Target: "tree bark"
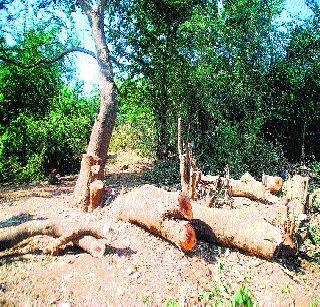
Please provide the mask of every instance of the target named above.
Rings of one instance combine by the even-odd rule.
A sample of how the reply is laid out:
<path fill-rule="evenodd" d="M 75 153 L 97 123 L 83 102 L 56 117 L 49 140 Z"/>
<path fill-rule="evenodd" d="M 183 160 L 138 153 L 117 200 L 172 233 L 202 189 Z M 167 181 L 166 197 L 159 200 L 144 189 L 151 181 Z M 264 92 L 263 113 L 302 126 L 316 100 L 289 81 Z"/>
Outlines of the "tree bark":
<path fill-rule="evenodd" d="M 192 210 L 189 200 L 184 196 L 177 193 L 170 193 L 159 188 L 149 185 L 144 185 L 144 186 L 137 188 L 126 194 L 120 196 L 117 200 L 115 205 L 117 206 L 117 218 L 126 221 L 138 224 L 146 228 L 152 232 L 158 234 L 177 245 L 186 251 L 192 251 L 196 243 L 196 239 L 194 231 L 189 222 L 192 217 Z"/>
<path fill-rule="evenodd" d="M 100 223 L 84 222 L 78 223 L 68 220 L 63 221 L 53 220 L 40 220 L 35 221 L 29 221 L 17 226 L 3 229 L 0 233 L 0 251 L 7 249 L 28 238 L 39 235 L 44 235 L 58 238 L 54 245 L 46 249 L 46 251 L 53 252 L 58 251 L 61 246 L 66 244 L 72 242 L 95 257 L 102 257 L 105 252 L 105 244 L 97 239 L 104 238 L 107 234 L 104 227 L 104 223 Z"/>
<path fill-rule="evenodd" d="M 267 259 L 271 259 L 275 257 L 292 257 L 295 253 L 296 248 L 292 239 L 292 233 L 283 233 L 280 228 L 274 226 L 265 219 L 264 215 L 249 208 L 241 209 L 214 209 L 194 203 L 192 204 L 193 214 L 192 226 L 196 229 L 197 238 L 210 242 L 219 243 L 228 246 L 233 246 L 251 254 Z"/>
<path fill-rule="evenodd" d="M 182 136 L 182 126 L 181 117 L 179 117 L 178 122 L 178 150 L 180 165 L 180 175 L 182 191 L 184 195 L 188 195 L 189 191 L 189 186 L 187 170 L 187 161 L 186 154 L 182 153 L 184 152 L 184 144 Z"/>
<path fill-rule="evenodd" d="M 87 151 L 87 155 L 98 158 L 100 167 L 99 173 L 96 179 L 104 181 L 104 172 L 108 150 L 115 122 L 117 110 L 116 89 L 114 82 L 114 76 L 110 59 L 109 51 L 106 40 L 104 29 L 104 18 L 105 0 L 99 0 L 98 7 L 95 11 L 88 5 L 87 1 L 81 0 L 80 3 L 88 18 L 91 28 L 96 49 L 96 59 L 97 59 L 100 71 L 99 81 L 100 97 L 100 109 L 92 130 Z M 90 176 L 88 168 L 84 164 L 86 163 L 81 163 L 81 167 L 78 179 L 74 191 L 76 204 L 86 211 L 88 210 L 89 202 L 87 195 L 90 195 L 90 181 L 88 185 L 87 178 Z"/>
<path fill-rule="evenodd" d="M 300 215 L 305 213 L 305 209 L 308 192 L 309 182 L 309 177 L 305 177 L 298 175 L 294 175 L 294 176 L 285 182 L 286 198 L 290 200 L 291 200 L 291 208 L 292 212 L 296 217 Z"/>

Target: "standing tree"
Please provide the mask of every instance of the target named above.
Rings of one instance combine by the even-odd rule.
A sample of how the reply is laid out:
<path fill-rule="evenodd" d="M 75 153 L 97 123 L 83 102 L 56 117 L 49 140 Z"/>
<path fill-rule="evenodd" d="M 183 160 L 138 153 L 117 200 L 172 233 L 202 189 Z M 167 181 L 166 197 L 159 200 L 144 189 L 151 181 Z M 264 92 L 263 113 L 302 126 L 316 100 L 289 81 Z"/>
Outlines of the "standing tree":
<path fill-rule="evenodd" d="M 114 126 L 117 111 L 116 90 L 108 46 L 104 29 L 105 25 L 105 13 L 107 0 L 96 0 L 98 1 L 84 0 L 67 1 L 61 0 L 38 0 L 32 5 L 40 10 L 45 10 L 44 14 L 51 17 L 48 18 L 59 24 L 66 24 L 64 20 L 56 14 L 56 8 L 59 4 L 67 15 L 76 11 L 78 6 L 87 17 L 96 49 L 95 53 L 86 49 L 77 47 L 66 48 L 62 53 L 51 58 L 40 59 L 39 61 L 28 64 L 17 61 L 8 55 L 8 50 L 0 50 L 0 60 L 9 62 L 24 68 L 31 68 L 38 65 L 47 65 L 59 60 L 64 56 L 74 51 L 83 52 L 92 56 L 97 60 L 100 71 L 99 81 L 100 99 L 100 109 L 92 130 L 86 156 L 83 155 L 79 177 L 74 191 L 75 197 L 75 203 L 87 212 L 90 200 L 90 184 L 93 178 L 103 184 L 105 163 L 112 132 Z M 16 0 L 11 0 L 2 4 L 0 9 L 7 13 L 7 18 L 13 19 L 9 6 Z M 92 163 L 97 164 L 94 169 L 95 176 L 92 176 Z"/>
<path fill-rule="evenodd" d="M 99 165 L 97 172 L 96 179 L 100 180 L 104 180 L 104 171 L 108 149 L 115 121 L 117 109 L 116 90 L 111 62 L 104 29 L 104 25 L 106 0 L 98 0 L 95 10 L 87 0 L 80 0 L 79 2 L 88 19 L 91 28 L 96 49 L 96 57 L 100 71 L 99 81 L 100 97 L 100 110 L 93 127 L 87 151 L 87 155 L 84 155 L 81 163 L 81 167 L 76 186 L 74 191 L 76 203 L 86 211 L 89 205 L 90 197 L 91 166 L 87 167 L 94 161 Z"/>
<path fill-rule="evenodd" d="M 185 60 L 179 50 L 181 38 L 180 26 L 189 19 L 198 6 L 204 5 L 205 1 L 197 0 L 187 0 L 171 1 L 167 0 L 155 1 L 145 0 L 127 1 L 115 1 L 110 5 L 111 11 L 111 19 L 112 26 L 108 28 L 108 31 L 113 38 L 116 52 L 119 58 L 125 58 L 126 64 L 126 71 L 132 74 L 137 79 L 144 79 L 148 93 L 149 99 L 145 98 L 153 113 L 155 119 L 157 132 L 157 143 L 156 154 L 159 159 L 168 157 L 170 140 L 176 133 L 171 133 L 170 129 L 176 122 L 179 102 L 175 101 L 178 95 L 175 90 L 177 75 L 182 73 Z"/>

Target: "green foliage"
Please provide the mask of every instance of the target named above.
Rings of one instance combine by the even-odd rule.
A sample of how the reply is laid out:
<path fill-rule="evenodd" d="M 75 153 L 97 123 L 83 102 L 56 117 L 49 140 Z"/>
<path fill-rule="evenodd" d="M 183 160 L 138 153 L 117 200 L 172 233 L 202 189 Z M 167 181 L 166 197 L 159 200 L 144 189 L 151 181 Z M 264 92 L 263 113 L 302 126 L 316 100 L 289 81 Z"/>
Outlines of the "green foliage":
<path fill-rule="evenodd" d="M 181 306 L 181 304 L 175 300 L 173 299 L 168 299 L 166 303 L 166 306 L 169 307 L 177 307 Z"/>
<path fill-rule="evenodd" d="M 246 306 L 248 307 L 253 306 L 253 299 L 252 299 L 250 291 L 247 285 L 242 285 L 235 294 L 233 298 L 232 299 L 232 306 Z"/>
<path fill-rule="evenodd" d="M 311 307 L 319 307 L 320 305 L 320 300 L 319 299 L 315 297 L 314 299 L 313 297 L 309 305 Z"/>
<path fill-rule="evenodd" d="M 217 306 L 222 305 L 222 302 L 220 290 L 218 286 L 214 286 L 213 289 L 214 290 L 208 291 L 208 290 L 198 295 L 198 300 L 199 302 L 203 302 L 205 304 L 211 303 L 213 306 Z"/>
<path fill-rule="evenodd" d="M 277 22 L 284 1 L 257 1 L 223 1 L 223 7 L 219 9 L 212 2 L 200 1 L 153 2 L 141 0 L 132 2 L 114 2 L 109 16 L 112 27 L 108 30 L 114 41 L 115 51 L 120 60 L 119 67 L 125 80 L 139 80 L 136 90 L 131 88 L 130 93 L 152 116 L 154 134 L 150 134 L 151 148 L 161 158 L 161 152 L 176 155 L 177 118 L 181 116 L 185 125 L 184 133 L 195 145 L 194 150 L 200 164 L 213 173 L 221 171 L 226 163 L 230 165 L 232 176 L 238 176 L 247 171 L 258 177 L 263 173 L 275 174 L 284 169 L 287 162 L 297 163 L 313 156 L 318 161 L 320 154 L 318 145 L 320 117 L 318 105 L 320 72 L 319 61 L 319 8 L 313 7 L 314 14 L 309 19 L 284 23 Z M 126 96 L 122 103 L 135 106 Z"/>
<path fill-rule="evenodd" d="M 110 151 L 125 150 L 133 150 L 142 156 L 153 156 L 156 148 L 155 139 L 156 130 L 154 117 L 150 109 L 150 106 L 144 101 L 149 98 L 144 93 L 147 84 L 142 80 L 126 80 L 119 84 L 120 92 L 118 97 L 120 106 L 117 117 L 117 123 L 115 128 L 113 134 L 110 146 Z"/>
<path fill-rule="evenodd" d="M 144 178 L 147 182 L 156 183 L 161 183 L 169 185 L 171 185 L 179 183 L 180 179 L 179 174 L 179 164 L 177 160 L 177 159 L 172 158 L 168 158 L 168 159 L 154 161 L 152 168 L 153 169 L 146 169 L 144 173 Z"/>
<path fill-rule="evenodd" d="M 309 236 L 314 244 L 317 246 L 320 241 L 320 230 L 319 225 L 311 225 L 307 227 L 307 229 Z"/>
<path fill-rule="evenodd" d="M 134 150 L 140 154 L 162 158 L 177 156 L 177 118 L 182 117 L 184 125 L 184 138 L 192 143 L 194 152 L 200 166 L 212 173 L 220 172 L 227 163 L 234 178 L 248 171 L 259 178 L 262 173 L 275 174 L 284 169 L 287 162 L 296 163 L 313 160 L 316 166 L 320 158 L 319 138 L 320 114 L 319 102 L 320 88 L 320 38 L 319 6 L 307 1 L 314 15 L 304 20 L 286 21 L 279 22 L 284 0 L 255 0 L 223 1 L 222 7 L 213 1 L 191 0 L 163 1 L 136 0 L 108 2 L 107 11 L 106 35 L 112 44 L 113 60 L 117 68 L 120 107 L 115 131 L 111 144 L 110 150 L 128 149 Z M 66 172 L 72 171 L 78 162 L 78 156 L 83 149 L 93 117 L 94 102 L 86 104 L 74 93 L 69 95 L 63 94 L 62 74 L 67 72 L 61 61 L 51 65 L 40 65 L 28 70 L 0 61 L 0 170 L 1 176 L 6 176 L 5 180 L 22 180 L 45 173 L 52 167 L 60 166 Z M 44 57 L 50 58 L 62 51 L 62 44 L 57 41 L 58 32 L 64 25 L 67 14 L 75 11 L 76 6 L 65 1 L 39 1 L 35 1 L 37 9 L 47 13 L 45 23 L 37 25 L 38 30 L 30 30 L 18 39 L 15 46 L 7 46 L 5 38 L 0 36 L 0 53 L 29 66 Z M 63 18 L 56 15 L 52 26 L 48 22 L 53 13 L 47 8 L 53 4 L 62 9 Z M 166 170 L 178 171 L 170 159 L 167 165 L 161 165 Z M 166 175 L 173 183 L 177 176 Z"/>
<path fill-rule="evenodd" d="M 3 134 L 0 138 L 0 182 L 5 182 L 12 181 L 19 182 L 39 179 L 46 175 L 53 168 L 57 168 L 61 174 L 73 172 L 77 170 L 80 160 L 81 155 L 85 150 L 85 146 L 91 129 L 95 106 L 94 102 L 78 99 L 73 92 L 66 88 L 61 90 L 60 95 L 55 98 L 48 114 L 43 118 L 38 119 L 31 115 L 22 113 L 7 126 Z"/>
<path fill-rule="evenodd" d="M 62 82 L 61 78 L 62 72 L 61 61 L 50 65 L 41 65 L 28 69 L 6 62 L 0 62 L 0 116 L 2 119 L 2 125 L 6 126 L 22 112 L 38 118 L 44 117 L 49 110 L 52 101 L 62 86 Z M 31 65 L 38 61 L 39 59 L 49 57 L 61 51 L 61 46 L 56 42 L 56 38 L 57 33 L 53 30 L 49 32 L 36 32 L 32 30 L 24 34 L 26 35 L 18 42 L 15 47 L 10 47 L 5 53 L 5 57 L 21 63 L 24 65 Z"/>

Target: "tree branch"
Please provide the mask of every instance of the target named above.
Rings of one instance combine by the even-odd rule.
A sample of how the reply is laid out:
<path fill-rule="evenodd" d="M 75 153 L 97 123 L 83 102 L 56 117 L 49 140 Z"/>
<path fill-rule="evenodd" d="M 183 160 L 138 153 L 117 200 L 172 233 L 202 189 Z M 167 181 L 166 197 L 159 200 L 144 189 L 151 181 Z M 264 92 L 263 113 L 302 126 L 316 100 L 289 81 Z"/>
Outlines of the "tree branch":
<path fill-rule="evenodd" d="M 90 5 L 87 1 L 88 0 L 78 0 L 79 3 L 82 9 L 87 16 L 88 19 L 90 24 L 92 23 L 92 19 L 91 14 L 92 7 Z"/>
<path fill-rule="evenodd" d="M 20 62 L 10 58 L 8 58 L 2 55 L 0 55 L 0 60 L 17 66 L 25 69 L 29 69 L 38 66 L 42 64 L 47 64 L 45 65 L 51 64 L 60 60 L 65 56 L 70 53 L 75 52 L 81 52 L 89 55 L 96 59 L 96 57 L 95 53 L 91 51 L 84 48 L 78 47 L 73 47 L 63 52 L 54 58 L 50 59 L 44 58 L 45 59 L 40 59 L 37 61 L 31 64 L 24 64 Z"/>
<path fill-rule="evenodd" d="M 104 17 L 104 13 L 106 2 L 106 0 L 99 0 L 98 3 L 98 12 L 100 14 L 98 15 L 103 14 Z"/>

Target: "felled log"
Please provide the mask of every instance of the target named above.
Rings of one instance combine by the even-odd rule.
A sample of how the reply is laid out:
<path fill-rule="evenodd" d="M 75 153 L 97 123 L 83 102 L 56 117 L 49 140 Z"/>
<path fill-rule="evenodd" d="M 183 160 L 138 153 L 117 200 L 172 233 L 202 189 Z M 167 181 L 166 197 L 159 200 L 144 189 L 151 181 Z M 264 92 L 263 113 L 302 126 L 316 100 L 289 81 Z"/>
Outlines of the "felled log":
<path fill-rule="evenodd" d="M 103 222 L 86 222 L 76 223 L 67 220 L 63 221 L 51 220 L 37 220 L 33 221 L 29 221 L 14 227 L 5 228 L 0 231 L 0 251 L 10 248 L 22 241 L 30 237 L 41 235 L 51 236 L 59 239 L 51 247 L 46 249 L 46 251 L 57 252 L 60 247 L 70 242 L 72 242 L 90 254 L 95 257 L 102 257 L 105 252 L 105 244 L 98 240 L 105 237 L 107 235 L 105 226 Z"/>
<path fill-rule="evenodd" d="M 242 197 L 246 197 L 250 199 L 255 200 L 262 202 L 265 202 L 265 196 L 266 192 L 262 183 L 256 180 L 248 173 L 246 173 L 238 180 L 230 179 L 230 187 L 231 195 L 234 196 Z"/>
<path fill-rule="evenodd" d="M 280 201 L 277 197 L 271 194 L 277 192 L 281 189 L 282 183 L 282 179 L 279 177 L 265 176 L 264 179 L 265 183 L 255 180 L 249 173 L 245 173 L 239 180 L 232 179 L 228 179 L 218 176 L 203 176 L 200 182 L 207 184 L 211 184 L 214 186 L 228 186 L 228 192 L 230 196 L 239 197 L 244 197 L 261 202 L 266 203 L 274 203 Z M 219 184 L 220 181 L 223 184 Z"/>
<path fill-rule="evenodd" d="M 227 246 L 233 246 L 251 254 L 256 255 L 262 258 L 269 259 L 280 256 L 287 257 L 292 257 L 295 253 L 296 248 L 291 236 L 294 234 L 283 231 L 279 228 L 274 226 L 265 219 L 262 213 L 253 210 L 249 208 L 227 210 L 229 209 L 221 209 L 209 208 L 196 203 L 192 203 L 193 215 L 192 225 L 195 229 L 198 238 L 210 242 L 218 243 Z"/>
<path fill-rule="evenodd" d="M 174 193 L 170 193 L 154 186 L 150 185 L 144 185 L 135 189 L 128 193 L 120 196 L 115 203 L 117 207 L 117 218 L 126 221 L 140 225 L 174 243 L 186 251 L 192 251 L 196 243 L 196 238 L 195 233 L 190 223 L 192 216 L 192 211 L 190 203 L 187 197 L 182 194 Z"/>

